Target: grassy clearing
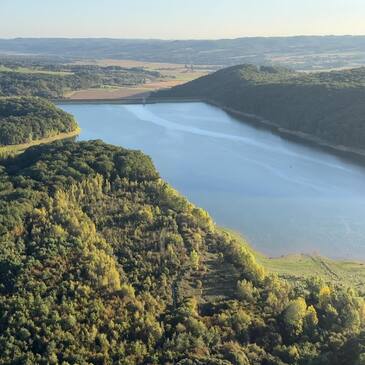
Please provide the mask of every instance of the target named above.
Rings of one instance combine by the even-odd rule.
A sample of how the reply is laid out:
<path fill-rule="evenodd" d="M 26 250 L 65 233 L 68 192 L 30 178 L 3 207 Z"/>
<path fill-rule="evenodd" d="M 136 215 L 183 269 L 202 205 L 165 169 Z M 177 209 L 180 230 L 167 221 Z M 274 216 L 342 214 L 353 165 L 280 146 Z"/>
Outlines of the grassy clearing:
<path fill-rule="evenodd" d="M 282 277 L 291 280 L 301 280 L 315 276 L 322 277 L 324 280 L 353 286 L 362 291 L 365 286 L 365 263 L 361 262 L 343 260 L 333 260 L 320 256 L 304 254 L 290 255 L 274 258 L 270 258 L 262 254 L 257 252 L 250 248 L 259 263 L 260 263 L 270 272 L 276 273 Z M 244 238 L 238 233 L 231 230 L 222 229 L 246 246 L 250 247 Z"/>
<path fill-rule="evenodd" d="M 50 143 L 59 140 L 67 139 L 72 138 L 78 136 L 80 132 L 80 128 L 77 128 L 77 129 L 71 132 L 65 133 L 61 133 L 54 136 L 49 137 L 38 140 L 36 140 L 23 144 L 21 144 L 5 146 L 0 147 L 0 155 L 1 157 L 5 157 L 11 155 L 15 155 L 20 153 L 32 146 L 38 145 L 41 144 Z"/>

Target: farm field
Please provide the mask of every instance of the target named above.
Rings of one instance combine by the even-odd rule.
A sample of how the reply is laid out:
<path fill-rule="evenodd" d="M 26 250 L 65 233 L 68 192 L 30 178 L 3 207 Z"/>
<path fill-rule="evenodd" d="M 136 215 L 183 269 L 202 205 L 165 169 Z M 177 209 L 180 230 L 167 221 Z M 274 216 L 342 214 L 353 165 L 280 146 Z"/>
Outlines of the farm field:
<path fill-rule="evenodd" d="M 157 71 L 163 76 L 156 81 L 131 87 L 112 87 L 96 88 L 74 91 L 66 93 L 65 97 L 73 100 L 106 99 L 135 98 L 140 98 L 147 97 L 151 92 L 180 85 L 203 76 L 209 73 L 213 70 L 210 66 L 200 66 L 196 69 L 195 66 L 169 63 L 153 63 L 130 60 L 122 60 L 105 59 L 101 60 L 78 61 L 74 64 L 85 65 L 89 64 L 103 67 L 110 66 L 116 66 L 128 68 L 142 68 L 151 71 Z"/>
<path fill-rule="evenodd" d="M 154 91 L 172 87 L 176 86 L 183 83 L 182 81 L 174 80 L 160 80 L 162 81 L 155 82 L 133 87 L 114 87 L 94 88 L 82 90 L 72 91 L 65 94 L 65 97 L 71 99 L 75 100 L 84 99 L 86 100 L 91 99 L 108 99 L 131 98 L 140 98 L 147 97 L 150 93 Z"/>

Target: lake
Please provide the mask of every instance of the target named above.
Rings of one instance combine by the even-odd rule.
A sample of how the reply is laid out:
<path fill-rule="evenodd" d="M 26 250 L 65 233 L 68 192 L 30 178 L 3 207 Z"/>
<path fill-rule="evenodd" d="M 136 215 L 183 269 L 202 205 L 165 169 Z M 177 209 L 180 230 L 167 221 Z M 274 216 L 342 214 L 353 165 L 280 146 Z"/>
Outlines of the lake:
<path fill-rule="evenodd" d="M 202 103 L 169 103 L 141 105 L 95 104 L 64 104 L 58 105 L 75 116 L 82 130 L 79 140 L 101 139 L 108 143 L 141 150 L 151 156 L 162 177 L 191 201 L 207 210 L 218 225 L 230 228 L 243 234 L 255 249 L 271 256 L 293 253 L 317 253 L 334 258 L 365 259 L 365 167 L 312 147 L 289 141 L 266 130 L 256 128 L 232 117 L 218 108 Z"/>

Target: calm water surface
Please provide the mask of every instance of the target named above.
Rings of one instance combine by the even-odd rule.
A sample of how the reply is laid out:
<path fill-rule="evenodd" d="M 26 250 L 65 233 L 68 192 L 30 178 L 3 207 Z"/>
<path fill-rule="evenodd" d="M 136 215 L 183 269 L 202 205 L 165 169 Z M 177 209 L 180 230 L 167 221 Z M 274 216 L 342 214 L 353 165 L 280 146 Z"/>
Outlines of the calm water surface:
<path fill-rule="evenodd" d="M 336 258 L 365 259 L 365 168 L 317 149 L 288 141 L 265 130 L 260 130 L 235 119 L 219 109 L 202 103 L 175 103 L 173 104 L 132 105 L 98 104 L 67 104 L 59 105 L 66 111 L 74 114 L 82 129 L 80 140 L 100 139 L 113 144 L 140 150 L 151 156 L 162 177 L 193 202 L 207 210 L 218 224 L 241 232 L 256 249 L 273 256 L 295 252 L 318 253 Z"/>

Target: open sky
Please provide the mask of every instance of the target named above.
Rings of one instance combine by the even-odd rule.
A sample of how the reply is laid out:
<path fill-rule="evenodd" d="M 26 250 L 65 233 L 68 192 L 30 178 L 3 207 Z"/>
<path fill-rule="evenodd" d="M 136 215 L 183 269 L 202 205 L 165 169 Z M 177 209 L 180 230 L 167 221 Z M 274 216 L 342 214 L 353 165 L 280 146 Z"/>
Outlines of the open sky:
<path fill-rule="evenodd" d="M 231 38 L 245 36 L 323 35 L 328 34 L 365 34 L 365 0 L 0 0 L 0 38 L 25 37 L 96 37 L 187 39 L 196 38 Z"/>

